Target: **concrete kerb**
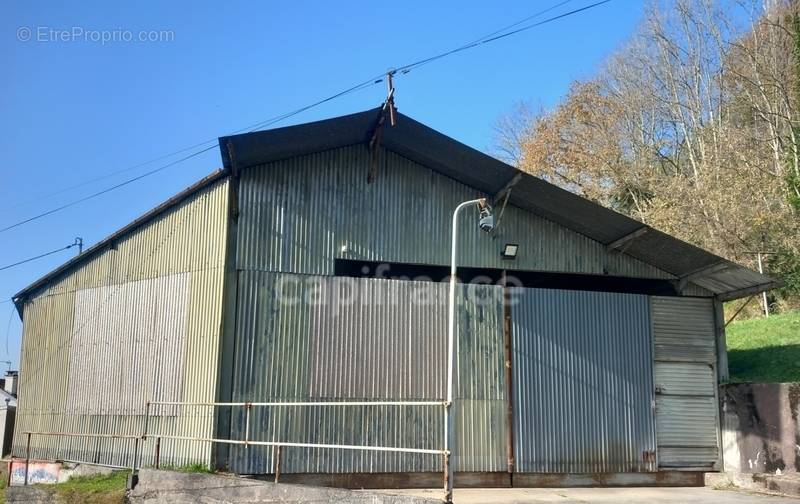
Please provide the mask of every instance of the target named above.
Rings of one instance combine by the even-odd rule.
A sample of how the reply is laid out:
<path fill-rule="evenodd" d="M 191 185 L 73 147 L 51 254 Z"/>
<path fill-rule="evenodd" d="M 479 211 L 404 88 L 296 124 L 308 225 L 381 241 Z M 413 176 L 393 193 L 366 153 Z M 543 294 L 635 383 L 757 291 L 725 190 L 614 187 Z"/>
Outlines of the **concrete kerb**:
<path fill-rule="evenodd" d="M 310 503 L 335 502 L 361 504 L 440 504 L 442 500 L 411 496 L 401 496 L 389 494 L 278 483 L 279 484 L 224 475 L 200 474 L 148 469 L 140 469 L 138 476 L 138 481 L 135 487 L 127 493 L 126 501 L 132 504 L 193 504 L 197 502 L 230 503 L 274 502 L 289 503 Z"/>

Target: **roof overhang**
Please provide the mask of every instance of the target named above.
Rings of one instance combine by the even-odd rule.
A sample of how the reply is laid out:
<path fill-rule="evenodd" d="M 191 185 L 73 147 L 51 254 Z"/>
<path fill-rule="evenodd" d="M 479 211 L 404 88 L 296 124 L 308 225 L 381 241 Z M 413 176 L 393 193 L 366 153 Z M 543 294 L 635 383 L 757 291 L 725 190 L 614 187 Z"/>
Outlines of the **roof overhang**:
<path fill-rule="evenodd" d="M 381 143 L 384 147 L 493 197 L 503 195 L 510 190 L 509 203 L 577 232 L 608 246 L 610 250 L 626 254 L 673 275 L 678 282 L 690 275 L 689 282 L 708 290 L 723 300 L 743 297 L 779 286 L 780 282 L 711 253 L 549 183 L 455 140 L 403 114 L 399 114 L 396 126 L 382 125 Z M 358 113 L 310 123 L 220 138 L 220 148 L 225 168 L 231 168 L 231 160 L 235 160 L 238 170 L 300 155 L 369 142 L 380 118 L 381 107 Z M 714 268 L 723 263 L 725 268 Z"/>
<path fill-rule="evenodd" d="M 723 301 L 752 295 L 780 286 L 780 282 L 694 246 L 528 174 L 449 137 L 399 113 L 396 126 L 384 125 L 380 137 L 382 146 L 494 198 L 508 197 L 509 203 L 584 235 L 607 246 L 610 251 L 627 254 L 674 276 L 677 282 L 690 282 L 711 292 Z M 231 172 L 233 159 L 238 170 L 296 156 L 352 145 L 369 143 L 379 122 L 381 107 L 363 112 L 305 124 L 220 138 L 219 143 L 225 170 L 218 170 L 174 196 L 23 289 L 12 297 L 20 313 L 26 298 L 47 284 L 111 246 L 117 241 L 204 188 L 227 176 Z"/>

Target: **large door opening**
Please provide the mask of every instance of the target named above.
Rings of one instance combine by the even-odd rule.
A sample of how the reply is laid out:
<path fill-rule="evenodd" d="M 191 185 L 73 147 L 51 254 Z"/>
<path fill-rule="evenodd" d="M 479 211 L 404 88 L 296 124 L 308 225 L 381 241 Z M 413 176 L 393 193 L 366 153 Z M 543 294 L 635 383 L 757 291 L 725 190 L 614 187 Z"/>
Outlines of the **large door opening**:
<path fill-rule="evenodd" d="M 588 473 L 643 472 L 656 470 L 656 444 L 653 406 L 652 355 L 648 297 L 642 295 L 517 288 L 510 291 L 512 301 L 514 444 L 517 472 L 558 473 Z"/>

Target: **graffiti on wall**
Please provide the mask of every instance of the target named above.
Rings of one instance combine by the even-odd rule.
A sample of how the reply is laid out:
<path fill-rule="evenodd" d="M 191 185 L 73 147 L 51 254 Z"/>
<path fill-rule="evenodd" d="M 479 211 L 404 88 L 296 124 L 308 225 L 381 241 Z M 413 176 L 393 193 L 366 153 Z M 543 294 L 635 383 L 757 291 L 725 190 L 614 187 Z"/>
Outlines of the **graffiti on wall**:
<path fill-rule="evenodd" d="M 28 468 L 28 484 L 51 484 L 58 483 L 61 470 L 61 463 L 31 461 Z M 11 486 L 25 485 L 25 461 L 16 459 L 11 462 Z"/>

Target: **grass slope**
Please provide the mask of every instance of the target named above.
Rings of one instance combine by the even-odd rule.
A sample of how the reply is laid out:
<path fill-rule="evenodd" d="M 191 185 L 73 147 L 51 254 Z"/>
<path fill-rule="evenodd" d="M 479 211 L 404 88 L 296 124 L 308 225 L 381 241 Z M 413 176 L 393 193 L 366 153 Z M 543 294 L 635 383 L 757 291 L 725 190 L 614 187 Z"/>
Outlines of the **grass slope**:
<path fill-rule="evenodd" d="M 103 475 L 79 477 L 74 477 L 64 483 L 50 486 L 63 500 L 70 504 L 84 503 L 89 504 L 122 504 L 124 500 L 128 471 L 118 471 L 107 475 Z"/>
<path fill-rule="evenodd" d="M 68 504 L 123 504 L 129 471 L 123 470 L 104 475 L 84 476 L 74 477 L 63 483 L 51 485 L 38 485 L 47 491 L 52 495 L 57 495 L 61 502 Z M 192 464 L 183 466 L 176 466 L 162 469 L 184 472 L 201 473 L 215 473 L 201 464 Z M 0 477 L 0 504 L 5 504 L 6 496 L 5 479 Z"/>
<path fill-rule="evenodd" d="M 731 382 L 800 382 L 800 311 L 731 323 L 726 329 L 726 334 Z"/>

